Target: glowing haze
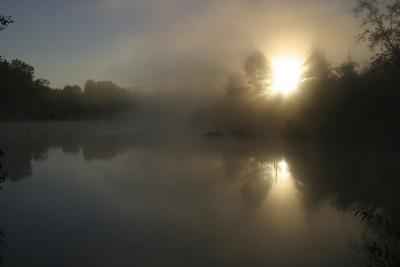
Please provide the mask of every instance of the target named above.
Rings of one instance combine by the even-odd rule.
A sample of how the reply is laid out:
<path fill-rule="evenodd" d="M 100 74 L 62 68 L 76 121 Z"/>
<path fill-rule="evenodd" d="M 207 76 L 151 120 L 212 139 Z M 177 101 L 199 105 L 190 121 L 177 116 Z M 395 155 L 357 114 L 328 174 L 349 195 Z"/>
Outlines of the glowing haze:
<path fill-rule="evenodd" d="M 285 56 L 287 57 L 279 57 L 273 60 L 272 65 L 272 89 L 274 93 L 288 94 L 292 92 L 297 89 L 301 80 L 303 70 L 302 69 L 302 65 L 303 65 L 302 61 L 294 57 Z"/>
<path fill-rule="evenodd" d="M 329 59 L 335 62 L 344 60 L 350 50 L 354 51 L 353 58 L 357 60 L 366 57 L 366 49 L 352 49 L 354 45 L 353 37 L 358 30 L 358 23 L 350 12 L 355 3 L 347 0 L 264 0 L 243 1 L 239 0 L 85 0 L 18 0 L 2 0 L 0 4 L 0 13 L 13 15 L 17 22 L 0 36 L 0 53 L 7 58 L 19 58 L 28 62 L 35 67 L 39 76 L 49 79 L 53 86 L 61 87 L 67 84 L 83 84 L 86 79 L 111 80 L 123 86 L 140 86 L 157 90 L 168 90 L 187 91 L 195 95 L 221 90 L 228 74 L 239 69 L 245 58 L 255 50 L 261 50 L 271 61 L 278 55 L 297 55 L 301 58 L 305 57 L 313 46 L 323 49 Z M 292 62 L 291 72 L 297 72 Z M 292 85 L 283 85 L 279 81 L 279 87 Z"/>

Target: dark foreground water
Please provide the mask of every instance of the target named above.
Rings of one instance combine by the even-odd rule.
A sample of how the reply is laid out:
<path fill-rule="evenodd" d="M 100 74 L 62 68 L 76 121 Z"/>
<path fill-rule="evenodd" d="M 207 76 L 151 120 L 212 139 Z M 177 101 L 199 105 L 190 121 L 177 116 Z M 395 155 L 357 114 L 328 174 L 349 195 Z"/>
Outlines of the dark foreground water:
<path fill-rule="evenodd" d="M 254 266 L 365 266 L 369 258 L 365 243 L 368 229 L 354 214 L 354 208 L 375 205 L 391 219 L 396 221 L 399 208 L 400 154 L 391 149 L 332 147 L 302 143 L 294 144 L 226 139 L 209 139 L 193 134 L 186 135 L 140 131 L 118 123 L 1 123 L 0 128 L 0 147 L 6 153 L 2 163 L 9 176 L 0 192 L 0 229 L 5 235 L 2 239 L 7 247 L 1 247 L 3 266 Z"/>

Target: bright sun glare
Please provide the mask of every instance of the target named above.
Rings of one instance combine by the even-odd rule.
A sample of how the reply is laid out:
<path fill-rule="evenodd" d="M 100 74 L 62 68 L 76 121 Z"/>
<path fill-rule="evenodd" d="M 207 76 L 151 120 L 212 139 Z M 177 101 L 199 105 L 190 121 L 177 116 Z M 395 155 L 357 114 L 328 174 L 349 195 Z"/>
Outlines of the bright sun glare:
<path fill-rule="evenodd" d="M 302 65 L 301 61 L 293 57 L 281 57 L 273 61 L 272 68 L 273 75 L 272 78 L 272 89 L 274 93 L 288 94 L 296 90 L 300 82 L 302 73 Z"/>

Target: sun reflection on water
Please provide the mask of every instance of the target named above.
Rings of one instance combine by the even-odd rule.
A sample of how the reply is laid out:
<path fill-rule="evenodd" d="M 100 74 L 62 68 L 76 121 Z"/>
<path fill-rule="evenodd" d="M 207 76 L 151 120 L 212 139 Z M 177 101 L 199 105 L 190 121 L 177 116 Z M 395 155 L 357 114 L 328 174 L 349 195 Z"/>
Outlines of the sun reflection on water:
<path fill-rule="evenodd" d="M 251 159 L 248 163 L 248 168 L 254 171 L 246 171 L 247 175 L 247 179 L 242 188 L 242 196 L 246 204 L 255 204 L 264 211 L 258 214 L 262 224 L 273 229 L 274 233 L 281 238 L 286 237 L 292 237 L 300 235 L 305 231 L 304 207 L 301 203 L 301 197 L 298 193 L 298 189 L 290 168 L 290 163 L 283 158 L 277 160 L 261 163 Z"/>
<path fill-rule="evenodd" d="M 272 175 L 266 176 L 266 180 L 268 176 L 269 177 L 273 177 L 273 185 L 267 199 L 268 202 L 284 201 L 285 202 L 289 201 L 290 202 L 298 202 L 298 198 L 297 189 L 295 185 L 294 179 L 290 170 L 290 166 L 284 158 L 280 160 L 272 163 L 266 164 L 268 165 L 269 173 Z"/>
<path fill-rule="evenodd" d="M 282 160 L 278 163 L 278 173 L 279 177 L 284 179 L 288 178 L 290 174 L 289 167 L 286 161 L 284 159 Z"/>
<path fill-rule="evenodd" d="M 271 162 L 259 162 L 255 159 L 250 159 L 243 173 L 243 181 L 241 189 L 242 195 L 246 203 L 253 205 L 257 205 L 262 203 L 269 202 L 283 201 L 292 200 L 298 203 L 298 195 L 296 186 L 290 170 L 290 166 L 285 159 L 283 159 Z"/>

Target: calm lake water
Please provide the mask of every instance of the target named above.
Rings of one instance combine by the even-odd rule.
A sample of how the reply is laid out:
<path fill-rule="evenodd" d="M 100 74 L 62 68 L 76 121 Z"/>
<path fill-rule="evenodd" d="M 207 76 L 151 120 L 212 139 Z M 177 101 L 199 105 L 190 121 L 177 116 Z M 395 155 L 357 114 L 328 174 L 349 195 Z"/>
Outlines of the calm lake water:
<path fill-rule="evenodd" d="M 1 249 L 4 266 L 363 266 L 366 258 L 362 251 L 363 237 L 367 229 L 359 219 L 354 216 L 354 207 L 362 205 L 377 205 L 391 218 L 396 219 L 399 203 L 400 154 L 393 150 L 362 148 L 353 149 L 337 146 L 328 148 L 318 145 L 227 139 L 208 139 L 197 134 L 158 133 L 154 131 L 139 131 L 120 123 L 1 123 L 0 128 L 0 147 L 5 153 L 2 165 L 9 175 L 0 192 L 0 230 L 4 232 L 3 240 L 8 246 Z"/>

